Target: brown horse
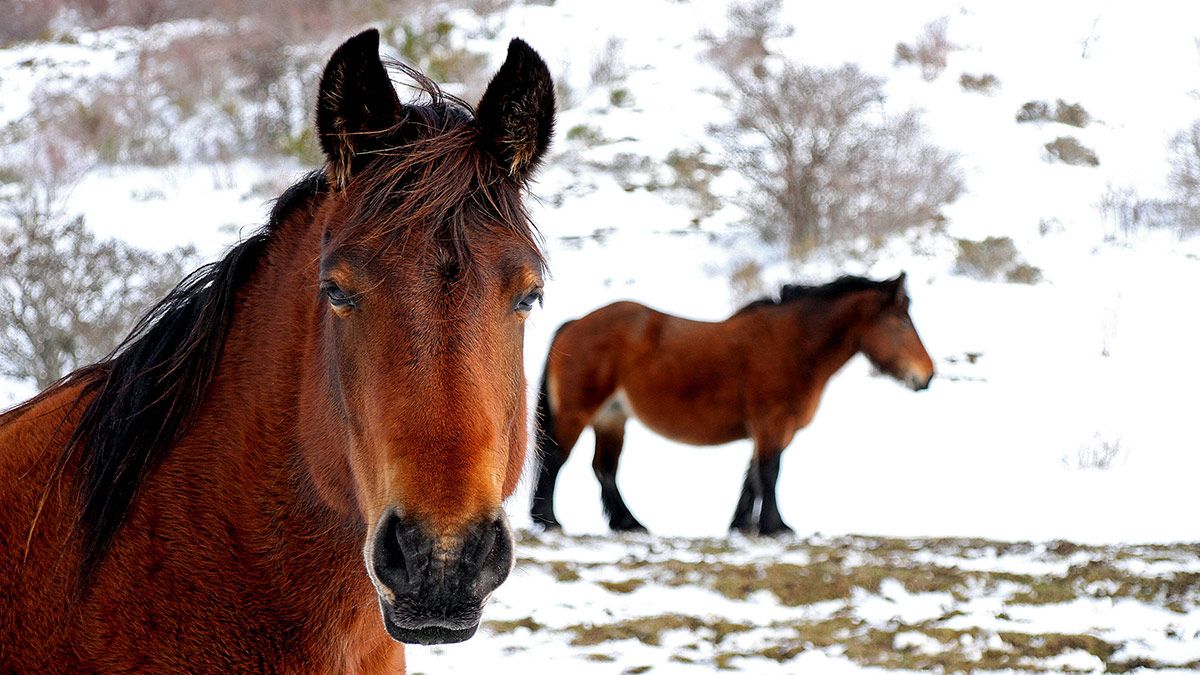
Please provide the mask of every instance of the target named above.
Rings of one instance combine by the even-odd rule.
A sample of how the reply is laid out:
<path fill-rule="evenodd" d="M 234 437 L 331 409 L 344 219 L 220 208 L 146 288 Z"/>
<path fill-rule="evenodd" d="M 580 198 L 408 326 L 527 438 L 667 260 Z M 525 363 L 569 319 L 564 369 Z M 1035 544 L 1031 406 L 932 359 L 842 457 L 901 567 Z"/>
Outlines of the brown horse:
<path fill-rule="evenodd" d="M 784 285 L 779 298 L 755 301 L 721 322 L 709 323 L 678 318 L 632 302 L 617 302 L 563 325 L 553 339 L 537 401 L 541 425 L 537 440 L 539 471 L 530 511 L 534 522 L 549 528 L 560 527 L 553 510 L 554 486 L 559 471 L 584 428 L 591 425 L 596 439 L 593 469 L 600 484 L 603 505 L 612 530 L 644 530 L 624 502 L 615 482 L 627 418 L 632 416 L 666 438 L 694 445 L 716 445 L 750 437 L 754 443 L 754 452 L 731 528 L 752 532 L 758 507 L 757 532 L 767 534 L 792 531 L 779 516 L 775 491 L 782 452 L 797 431 L 811 423 L 826 383 L 854 354 L 861 352 L 878 368 L 918 390 L 927 388 L 935 370 L 909 316 L 904 274 L 886 282 L 848 276 L 818 287 Z"/>
<path fill-rule="evenodd" d="M 540 296 L 543 257 L 522 202 L 527 178 L 550 141 L 554 104 L 552 83 L 544 63 L 528 45 L 516 39 L 475 111 L 407 68 L 422 91 L 419 102 L 402 104 L 378 55 L 378 33 L 368 30 L 336 50 L 321 77 L 316 122 L 327 165 L 282 194 L 264 230 L 233 248 L 225 258 L 194 273 L 155 308 L 111 357 L 75 372 L 0 420 L 0 672 L 395 672 L 403 669 L 403 642 L 435 643 L 465 640 L 476 631 L 483 604 L 512 568 L 513 544 L 501 505 L 518 483 L 526 440 L 523 340 L 525 318 Z"/>

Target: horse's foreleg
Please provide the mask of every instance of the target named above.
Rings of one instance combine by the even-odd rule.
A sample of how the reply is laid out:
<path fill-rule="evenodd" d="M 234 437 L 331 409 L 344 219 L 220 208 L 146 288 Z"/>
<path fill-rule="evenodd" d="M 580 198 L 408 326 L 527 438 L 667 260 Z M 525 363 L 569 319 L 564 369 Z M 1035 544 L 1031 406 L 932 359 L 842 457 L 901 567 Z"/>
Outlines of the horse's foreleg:
<path fill-rule="evenodd" d="M 753 532 L 756 507 L 761 499 L 762 485 L 759 476 L 756 458 L 752 456 L 746 474 L 743 487 L 731 525 L 729 529 L 740 531 L 745 534 L 749 534 Z"/>
<path fill-rule="evenodd" d="M 758 477 L 762 488 L 761 501 L 762 502 L 759 519 L 759 533 L 763 535 L 772 535 L 793 532 L 792 528 L 782 521 L 778 508 L 776 490 L 782 450 L 777 450 L 761 454 L 757 453 L 752 465 L 758 468 Z"/>
<path fill-rule="evenodd" d="M 620 455 L 623 449 L 624 431 L 624 419 L 619 420 L 605 420 L 593 427 L 595 433 L 596 447 L 593 459 L 593 470 L 601 486 L 601 496 L 604 509 L 609 519 L 610 528 L 615 531 L 645 531 L 645 527 L 631 514 L 618 489 L 616 478 Z"/>

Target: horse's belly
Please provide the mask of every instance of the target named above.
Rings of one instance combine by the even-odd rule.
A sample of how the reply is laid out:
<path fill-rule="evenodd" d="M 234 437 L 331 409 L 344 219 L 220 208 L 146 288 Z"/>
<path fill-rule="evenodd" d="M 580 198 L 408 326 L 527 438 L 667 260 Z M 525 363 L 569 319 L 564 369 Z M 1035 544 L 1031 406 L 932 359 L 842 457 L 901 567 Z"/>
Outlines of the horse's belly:
<path fill-rule="evenodd" d="M 654 394 L 631 397 L 623 392 L 619 392 L 620 401 L 627 413 L 656 433 L 677 442 L 695 445 L 716 445 L 746 438 L 747 434 L 744 418 L 738 411 L 727 405 L 714 405 L 708 402 L 682 399 L 667 393 Z"/>

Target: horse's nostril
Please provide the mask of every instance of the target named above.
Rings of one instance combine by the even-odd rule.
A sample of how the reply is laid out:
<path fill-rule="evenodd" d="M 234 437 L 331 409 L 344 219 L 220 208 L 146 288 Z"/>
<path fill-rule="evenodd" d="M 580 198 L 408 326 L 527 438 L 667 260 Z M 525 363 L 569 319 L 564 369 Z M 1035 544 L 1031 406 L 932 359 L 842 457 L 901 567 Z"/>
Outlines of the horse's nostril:
<path fill-rule="evenodd" d="M 459 600 L 479 600 L 487 596 L 506 579 L 512 566 L 513 542 L 506 523 L 502 518 L 478 523 L 461 535 L 457 549 L 435 549 L 437 541 L 420 523 L 410 521 L 390 511 L 378 524 L 372 554 L 374 576 L 387 592 L 419 602 L 431 601 L 435 597 L 465 593 Z"/>
<path fill-rule="evenodd" d="M 482 597 L 489 594 L 502 584 L 509 574 L 513 564 L 513 540 L 504 518 L 499 518 L 487 525 L 481 539 L 486 543 L 480 546 L 478 560 L 475 567 L 478 571 L 477 590 Z"/>
<path fill-rule="evenodd" d="M 393 511 L 389 511 L 381 520 L 377 528 L 373 553 L 373 561 L 378 580 L 391 590 L 401 593 L 409 592 L 420 586 L 432 562 L 434 542 L 419 525 L 401 518 Z"/>

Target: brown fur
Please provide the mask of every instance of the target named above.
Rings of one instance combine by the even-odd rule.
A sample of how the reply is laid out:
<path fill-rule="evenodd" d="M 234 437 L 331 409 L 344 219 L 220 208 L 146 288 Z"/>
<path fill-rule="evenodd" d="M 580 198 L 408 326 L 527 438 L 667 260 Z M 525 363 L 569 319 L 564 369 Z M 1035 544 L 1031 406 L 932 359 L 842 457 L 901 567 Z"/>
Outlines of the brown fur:
<path fill-rule="evenodd" d="M 602 483 L 615 477 L 626 417 L 634 417 L 656 432 L 675 441 L 697 445 L 715 445 L 748 438 L 754 441 L 756 461 L 769 461 L 789 445 L 795 433 L 812 421 L 827 381 L 860 350 L 881 368 L 900 379 L 911 379 L 923 387 L 933 375 L 933 365 L 908 317 L 902 278 L 889 282 L 868 282 L 864 289 L 835 294 L 820 293 L 779 302 L 757 302 L 721 322 L 710 323 L 678 318 L 632 302 L 617 302 L 564 325 L 553 341 L 546 367 L 546 390 L 553 423 L 548 444 L 551 466 L 564 460 L 585 428 L 592 425 L 596 435 L 594 467 Z M 623 524 L 632 528 L 641 527 L 632 518 Z"/>
<path fill-rule="evenodd" d="M 195 413 L 157 464 L 149 466 L 123 519 L 88 576 L 80 568 L 89 529 L 80 525 L 79 475 L 93 437 L 72 445 L 69 437 L 111 370 L 111 361 L 80 372 L 0 418 L 0 633 L 0 672 L 208 672 L 393 673 L 404 671 L 404 649 L 384 631 L 376 589 L 364 568 L 364 546 L 386 509 L 402 512 L 449 552 L 472 523 L 494 520 L 518 481 L 526 447 L 523 313 L 513 311 L 514 301 L 541 285 L 542 259 L 521 203 L 522 184 L 481 148 L 470 112 L 430 89 L 435 105 L 408 109 L 420 125 L 387 155 L 331 189 L 327 181 L 269 226 L 261 256 L 236 294 L 210 382 L 192 382 L 184 397 L 203 391 Z M 328 277 L 356 295 L 354 309 L 334 308 L 318 287 Z M 343 159 L 331 156 L 331 171 L 345 172 Z"/>

